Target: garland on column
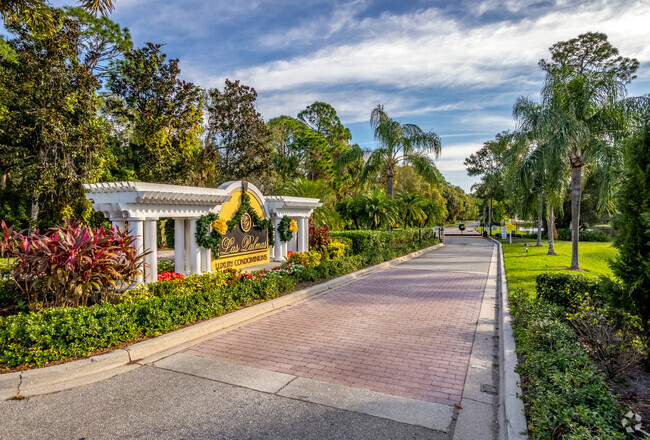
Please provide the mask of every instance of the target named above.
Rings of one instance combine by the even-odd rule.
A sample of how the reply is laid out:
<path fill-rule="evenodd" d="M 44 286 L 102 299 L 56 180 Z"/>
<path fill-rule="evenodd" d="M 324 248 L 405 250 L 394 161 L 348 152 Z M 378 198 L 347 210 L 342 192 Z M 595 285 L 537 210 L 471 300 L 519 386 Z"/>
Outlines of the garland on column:
<path fill-rule="evenodd" d="M 218 258 L 219 254 L 219 247 L 224 234 L 233 230 L 235 226 L 239 224 L 244 213 L 248 213 L 252 219 L 254 227 L 265 229 L 268 231 L 268 242 L 269 246 L 275 245 L 274 234 L 274 227 L 270 219 L 262 220 L 250 204 L 250 196 L 243 192 L 240 206 L 231 220 L 225 222 L 227 228 L 224 232 L 223 225 L 218 223 L 224 222 L 224 220 L 219 218 L 217 214 L 212 213 L 200 217 L 197 221 L 197 230 L 195 236 L 196 242 L 200 246 L 211 250 L 214 258 Z M 208 227 L 210 232 L 208 234 Z"/>
<path fill-rule="evenodd" d="M 287 242 L 291 240 L 293 236 L 292 226 L 295 225 L 295 222 L 285 215 L 283 216 L 278 225 L 277 230 L 280 236 L 280 240 L 283 242 Z M 297 224 L 296 227 L 297 230 Z"/>

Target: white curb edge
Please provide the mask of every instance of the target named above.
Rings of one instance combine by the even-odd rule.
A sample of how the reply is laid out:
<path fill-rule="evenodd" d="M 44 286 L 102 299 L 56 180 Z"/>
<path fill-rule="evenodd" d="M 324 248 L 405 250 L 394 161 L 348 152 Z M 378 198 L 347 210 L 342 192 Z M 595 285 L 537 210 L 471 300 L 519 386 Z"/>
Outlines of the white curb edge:
<path fill-rule="evenodd" d="M 493 241 L 498 247 L 497 292 L 500 306 L 498 319 L 499 331 L 499 404 L 498 408 L 499 440 L 525 440 L 529 438 L 527 432 L 527 422 L 524 410 L 524 404 L 520 397 L 522 393 L 520 386 L 520 376 L 515 370 L 517 360 L 508 295 L 508 291 L 502 247 L 499 241 L 490 237 L 489 240 Z"/>
<path fill-rule="evenodd" d="M 285 308 L 350 283 L 379 271 L 392 267 L 444 246 L 440 243 L 388 261 L 303 289 L 276 298 L 271 300 L 198 323 L 163 335 L 103 354 L 56 365 L 34 369 L 3 374 L 0 375 L 0 400 L 10 399 L 18 396 L 27 397 L 61 391 L 96 382 L 127 372 L 170 355 L 222 333 L 277 312 Z"/>

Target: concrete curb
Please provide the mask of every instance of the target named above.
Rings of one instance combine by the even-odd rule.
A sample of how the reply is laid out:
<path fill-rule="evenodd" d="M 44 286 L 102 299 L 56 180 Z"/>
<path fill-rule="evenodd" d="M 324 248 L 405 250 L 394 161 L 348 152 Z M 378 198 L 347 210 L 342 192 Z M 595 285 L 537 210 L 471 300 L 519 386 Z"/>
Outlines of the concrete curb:
<path fill-rule="evenodd" d="M 499 332 L 499 406 L 498 410 L 499 432 L 498 440 L 528 440 L 526 417 L 524 411 L 524 404 L 520 397 L 522 393 L 520 386 L 520 376 L 515 371 L 517 359 L 510 312 L 506 274 L 501 243 L 496 239 L 488 238 L 498 246 L 498 256 L 497 287 L 500 307 L 498 320 Z"/>
<path fill-rule="evenodd" d="M 348 284 L 377 272 L 397 265 L 444 246 L 444 244 L 438 244 L 401 257 L 342 276 L 262 303 L 217 317 L 120 349 L 116 349 L 108 353 L 65 363 L 41 368 L 10 373 L 0 375 L 0 399 L 5 400 L 17 396 L 26 397 L 56 392 L 103 380 L 132 370 L 142 365 L 153 362 L 218 335 L 277 312 L 283 309 Z"/>

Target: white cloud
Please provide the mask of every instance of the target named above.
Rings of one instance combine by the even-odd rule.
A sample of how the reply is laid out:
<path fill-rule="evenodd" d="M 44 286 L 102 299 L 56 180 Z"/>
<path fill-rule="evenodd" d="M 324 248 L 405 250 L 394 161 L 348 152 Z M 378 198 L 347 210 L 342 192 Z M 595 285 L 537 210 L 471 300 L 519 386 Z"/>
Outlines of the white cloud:
<path fill-rule="evenodd" d="M 283 105 L 295 100 L 281 96 L 305 89 L 320 90 L 335 87 L 340 84 L 360 84 L 359 92 L 346 92 L 346 99 L 340 100 L 342 107 L 354 102 L 349 120 L 354 121 L 367 118 L 366 111 L 382 100 L 374 99 L 371 107 L 358 105 L 370 101 L 367 90 L 370 85 L 376 90 L 390 88 L 401 90 L 434 87 L 446 87 L 467 92 L 503 87 L 528 90 L 539 90 L 540 80 L 530 75 L 541 74 L 536 66 L 537 60 L 547 56 L 550 45 L 588 31 L 604 31 L 623 55 L 636 57 L 643 62 L 650 62 L 650 48 L 647 44 L 649 34 L 647 25 L 650 21 L 650 5 L 646 2 L 612 2 L 603 0 L 573 7 L 561 7 L 534 20 L 527 19 L 517 22 L 505 21 L 467 28 L 460 22 L 435 9 L 422 10 L 402 15 L 384 14 L 377 18 L 368 18 L 355 22 L 348 21 L 346 26 L 356 26 L 365 37 L 361 42 L 327 46 L 309 55 L 273 61 L 233 72 L 229 75 L 255 87 L 262 97 L 267 96 L 261 106 L 280 113 L 286 113 L 295 109 Z M 213 76 L 204 72 L 195 72 L 199 84 L 213 86 L 221 84 L 227 75 Z M 530 2 L 523 0 L 507 0 L 507 7 L 512 10 L 524 9 Z M 418 103 L 417 109 L 411 104 L 404 105 L 402 110 L 410 109 L 411 114 L 428 111 Z M 479 109 L 485 104 L 475 99 L 471 105 Z M 452 105 L 440 109 L 453 109 Z M 435 111 L 436 105 L 428 110 Z"/>

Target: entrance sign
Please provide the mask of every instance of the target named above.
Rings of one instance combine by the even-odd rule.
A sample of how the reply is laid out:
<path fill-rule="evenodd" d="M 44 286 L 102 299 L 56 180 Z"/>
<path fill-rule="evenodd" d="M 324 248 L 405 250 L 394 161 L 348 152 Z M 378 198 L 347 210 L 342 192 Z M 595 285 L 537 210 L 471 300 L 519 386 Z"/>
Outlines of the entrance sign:
<path fill-rule="evenodd" d="M 125 181 L 90 184 L 84 184 L 86 198 L 92 202 L 93 208 L 111 221 L 114 227 L 128 230 L 135 238 L 136 249 L 146 253 L 144 275 L 137 282 L 157 282 L 157 233 L 160 220 L 165 219 L 174 223 L 174 270 L 185 275 L 198 274 L 228 267 L 240 268 L 272 261 L 284 262 L 289 252 L 305 252 L 309 250 L 308 237 L 308 220 L 314 210 L 323 205 L 318 199 L 286 196 L 264 196 L 258 188 L 246 181 L 233 181 L 224 183 L 218 188 L 207 188 Z M 211 248 L 205 248 L 197 243 L 197 226 L 202 223 L 201 218 L 214 215 L 226 222 L 237 217 L 237 222 L 223 234 L 224 240 L 219 242 L 220 259 L 213 259 Z M 298 230 L 288 242 L 283 242 L 277 229 L 283 217 L 288 217 L 298 225 Z M 243 193 L 249 197 L 250 209 L 240 210 Z M 268 224 L 265 229 L 256 225 L 257 219 Z M 269 238 L 269 230 L 275 230 L 275 237 Z"/>
<path fill-rule="evenodd" d="M 263 207 L 263 203 L 254 192 L 249 190 L 248 185 L 236 187 L 229 192 L 230 200 L 223 204 L 219 216 L 227 222 L 239 215 L 241 220 L 230 230 L 223 235 L 219 247 L 219 254 L 217 258 L 213 254 L 212 265 L 212 271 L 230 268 L 240 269 L 248 266 L 266 263 L 270 262 L 268 229 L 255 225 L 249 212 L 242 212 L 243 194 L 247 194 L 250 206 L 261 220 L 266 219 Z"/>

